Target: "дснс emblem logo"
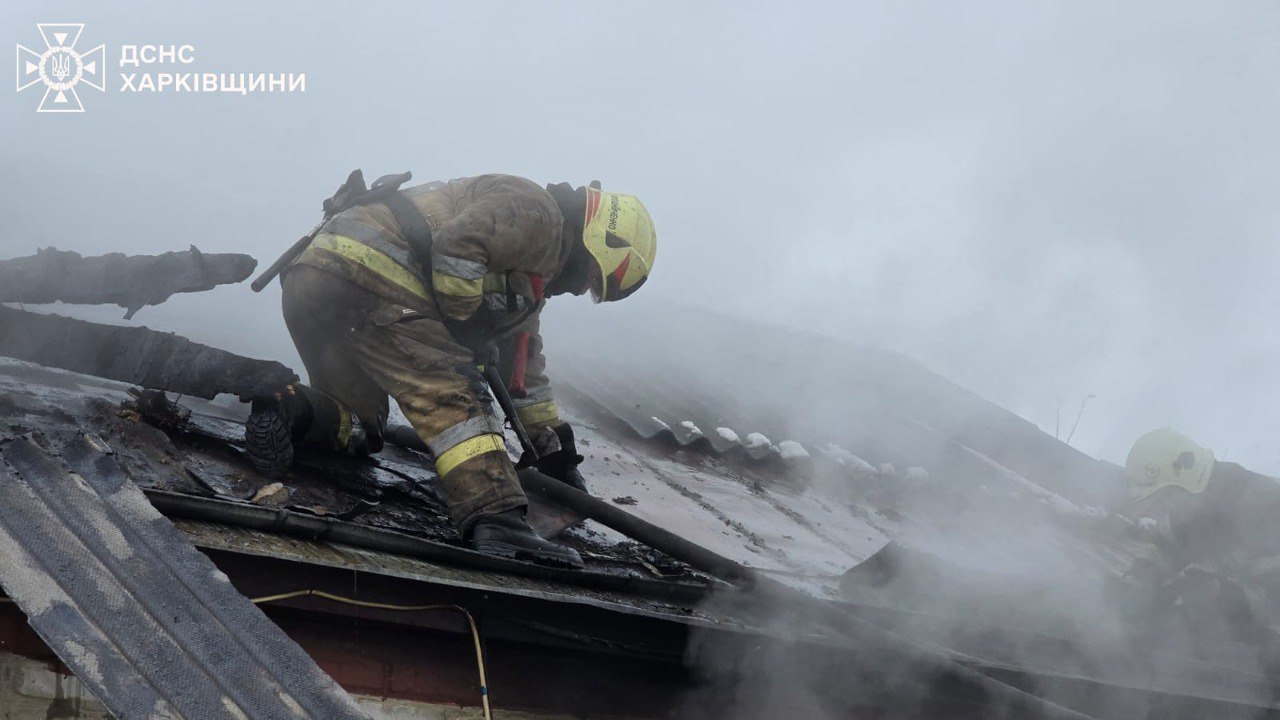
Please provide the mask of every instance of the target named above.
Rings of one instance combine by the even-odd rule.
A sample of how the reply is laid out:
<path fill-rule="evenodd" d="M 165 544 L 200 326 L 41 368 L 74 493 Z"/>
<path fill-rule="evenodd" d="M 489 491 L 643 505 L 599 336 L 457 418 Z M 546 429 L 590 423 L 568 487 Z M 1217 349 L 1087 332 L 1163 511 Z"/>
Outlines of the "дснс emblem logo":
<path fill-rule="evenodd" d="M 75 47 L 85 23 L 37 24 L 46 48 L 39 52 L 17 44 L 16 88 L 19 92 L 38 83 L 43 83 L 46 90 L 36 112 L 84 112 L 84 108 L 76 89 L 81 83 L 101 91 L 105 91 L 105 45 L 100 45 L 84 53 L 78 52 Z"/>

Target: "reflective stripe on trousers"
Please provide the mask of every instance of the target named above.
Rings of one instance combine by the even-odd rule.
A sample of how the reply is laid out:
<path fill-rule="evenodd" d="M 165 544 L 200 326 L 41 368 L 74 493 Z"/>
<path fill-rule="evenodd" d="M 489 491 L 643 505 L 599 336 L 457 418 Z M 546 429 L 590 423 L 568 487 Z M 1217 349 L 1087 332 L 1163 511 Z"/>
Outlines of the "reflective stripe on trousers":
<path fill-rule="evenodd" d="M 436 473 L 443 477 L 466 461 L 489 452 L 506 452 L 506 445 L 500 428 L 489 416 L 475 416 L 447 428 L 429 442 L 428 446 L 436 460 Z"/>
<path fill-rule="evenodd" d="M 513 399 L 521 423 L 527 427 L 552 424 L 559 419 L 558 407 L 552 398 L 549 387 L 541 387 L 530 391 L 526 397 Z"/>

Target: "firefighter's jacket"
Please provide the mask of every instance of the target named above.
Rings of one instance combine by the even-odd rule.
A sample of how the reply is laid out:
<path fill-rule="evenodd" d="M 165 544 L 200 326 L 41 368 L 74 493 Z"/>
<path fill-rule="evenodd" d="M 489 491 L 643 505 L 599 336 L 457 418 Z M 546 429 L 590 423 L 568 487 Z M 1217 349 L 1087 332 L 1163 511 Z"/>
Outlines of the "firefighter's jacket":
<path fill-rule="evenodd" d="M 1155 537 L 1168 572 L 1173 574 L 1197 571 L 1211 574 L 1239 585 L 1253 615 L 1259 618 L 1280 618 L 1280 531 L 1276 523 L 1280 520 L 1280 481 L 1251 471 L 1235 463 L 1218 461 L 1208 483 L 1195 502 L 1161 520 Z"/>
<path fill-rule="evenodd" d="M 545 300 L 542 289 L 562 273 L 569 259 L 572 239 L 564 237 L 562 211 L 546 189 L 528 180 L 508 175 L 491 174 L 412 187 L 401 192 L 415 204 L 431 227 L 433 240 L 429 274 L 416 259 L 392 213 L 385 205 L 375 204 L 348 209 L 329 221 L 297 262 L 332 271 L 412 311 L 456 325 L 461 324 L 497 341 L 509 355 L 517 345 L 528 347 L 524 370 L 525 396 L 517 401 L 521 418 L 529 426 L 547 426 L 560 421 L 547 381 L 537 320 Z"/>

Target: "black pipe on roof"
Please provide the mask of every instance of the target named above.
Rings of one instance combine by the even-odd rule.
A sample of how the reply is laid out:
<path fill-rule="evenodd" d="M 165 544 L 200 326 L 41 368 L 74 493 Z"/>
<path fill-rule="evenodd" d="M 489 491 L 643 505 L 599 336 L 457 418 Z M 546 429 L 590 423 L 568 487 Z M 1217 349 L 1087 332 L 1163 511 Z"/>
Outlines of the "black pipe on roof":
<path fill-rule="evenodd" d="M 691 606 L 703 600 L 711 588 L 703 585 L 625 575 L 547 567 L 487 555 L 463 548 L 380 528 L 375 528 L 337 519 L 304 514 L 287 510 L 152 489 L 143 489 L 148 498 L 159 511 L 167 516 L 207 521 L 317 541 L 327 541 L 463 567 L 560 582 L 581 587 L 622 592 L 677 602 Z"/>

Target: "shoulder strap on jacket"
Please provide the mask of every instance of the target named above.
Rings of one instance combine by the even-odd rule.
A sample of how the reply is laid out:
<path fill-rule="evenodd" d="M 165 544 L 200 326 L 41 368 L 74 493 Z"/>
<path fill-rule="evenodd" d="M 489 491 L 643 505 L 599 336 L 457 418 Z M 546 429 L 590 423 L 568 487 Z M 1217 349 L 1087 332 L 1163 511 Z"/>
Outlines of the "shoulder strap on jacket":
<path fill-rule="evenodd" d="M 399 226 L 418 264 L 429 274 L 431 265 L 432 241 L 432 231 L 428 222 L 416 205 L 401 192 L 392 192 L 380 200 L 391 212 L 396 222 Z"/>

